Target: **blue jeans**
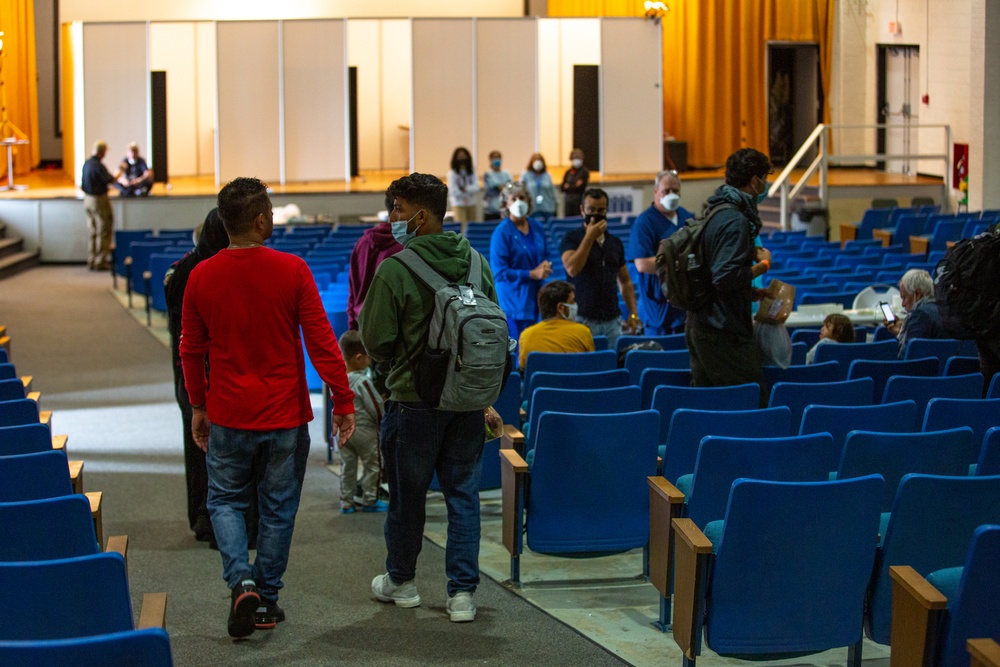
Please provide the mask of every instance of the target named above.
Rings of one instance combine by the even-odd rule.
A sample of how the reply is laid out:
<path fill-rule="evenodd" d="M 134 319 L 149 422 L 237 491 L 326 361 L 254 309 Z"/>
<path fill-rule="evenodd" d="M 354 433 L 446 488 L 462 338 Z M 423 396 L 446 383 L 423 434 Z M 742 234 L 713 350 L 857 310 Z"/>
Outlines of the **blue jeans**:
<path fill-rule="evenodd" d="M 296 428 L 268 431 L 253 431 L 229 428 L 212 424 L 206 461 L 209 483 L 207 506 L 223 562 L 223 576 L 230 589 L 246 579 L 253 579 L 263 600 L 277 603 L 278 592 L 283 586 L 281 578 L 286 570 L 296 514 L 299 504 L 310 444 L 307 424 Z M 256 456 L 260 470 L 257 486 L 260 518 L 258 532 L 256 558 L 253 564 L 249 563 L 247 534 L 244 519 L 250 500 L 253 485 L 252 464 Z"/>
<path fill-rule="evenodd" d="M 622 323 L 620 318 L 608 320 L 599 320 L 578 316 L 576 321 L 587 326 L 590 330 L 593 336 L 605 336 L 608 340 L 608 349 L 613 351 L 617 349 L 617 341 L 622 332 Z"/>
<path fill-rule="evenodd" d="M 381 427 L 381 443 L 390 495 L 389 506 L 384 532 L 387 549 L 386 570 L 396 584 L 415 579 L 417 557 L 422 549 L 426 496 L 433 475 L 436 470 L 448 511 L 446 569 L 449 597 L 461 591 L 474 592 L 479 582 L 480 503 L 479 488 L 484 442 L 483 411 L 457 412 L 430 409 L 419 403 L 404 403 L 390 400 L 385 403 L 385 412 Z"/>

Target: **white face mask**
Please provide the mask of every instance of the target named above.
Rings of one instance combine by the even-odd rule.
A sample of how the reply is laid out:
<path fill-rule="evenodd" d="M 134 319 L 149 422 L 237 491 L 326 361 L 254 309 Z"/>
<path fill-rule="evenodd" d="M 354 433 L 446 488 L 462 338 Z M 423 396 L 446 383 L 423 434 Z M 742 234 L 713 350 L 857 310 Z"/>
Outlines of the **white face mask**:
<path fill-rule="evenodd" d="M 544 168 L 544 164 L 542 160 L 537 160 L 537 159 L 533 161 L 532 166 L 533 170 L 537 172 L 541 172 Z"/>
<path fill-rule="evenodd" d="M 516 200 L 507 207 L 511 218 L 522 219 L 528 214 L 528 203 L 521 200 Z"/>
<path fill-rule="evenodd" d="M 576 169 L 580 169 L 583 165 L 583 160 L 578 158 L 574 158 L 571 162 L 573 168 Z"/>
<path fill-rule="evenodd" d="M 663 208 L 670 212 L 676 211 L 679 207 L 680 199 L 680 195 L 675 193 L 669 193 L 660 198 L 660 203 Z"/>
<path fill-rule="evenodd" d="M 566 310 L 565 316 L 563 314 L 563 318 L 570 321 L 575 321 L 577 316 L 578 310 L 578 304 L 574 303 L 562 303 Z"/>

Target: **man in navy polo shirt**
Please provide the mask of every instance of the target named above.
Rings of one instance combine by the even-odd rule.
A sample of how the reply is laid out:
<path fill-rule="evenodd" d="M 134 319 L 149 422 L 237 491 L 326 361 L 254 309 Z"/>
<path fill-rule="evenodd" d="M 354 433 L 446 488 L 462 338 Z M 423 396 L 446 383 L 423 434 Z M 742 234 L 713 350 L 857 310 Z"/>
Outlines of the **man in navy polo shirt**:
<path fill-rule="evenodd" d="M 586 190 L 580 210 L 585 222 L 582 226 L 565 234 L 560 246 L 561 258 L 569 280 L 575 287 L 578 310 L 576 320 L 589 328 L 593 336 L 607 336 L 609 349 L 615 349 L 617 340 L 622 331 L 621 313 L 618 302 L 618 292 L 620 291 L 630 314 L 624 325 L 627 333 L 634 333 L 642 326 L 637 312 L 634 288 L 625 263 L 624 245 L 617 237 L 606 233 L 607 225 L 606 217 L 609 199 L 605 191 L 597 187 Z"/>
<path fill-rule="evenodd" d="M 675 171 L 661 171 L 656 177 L 653 204 L 638 216 L 631 228 L 627 259 L 634 262 L 639 275 L 639 313 L 645 325 L 645 333 L 649 335 L 663 335 L 683 332 L 686 315 L 684 310 L 671 306 L 662 292 L 659 279 L 656 273 L 655 257 L 660 241 L 670 236 L 695 215 L 679 205 L 681 184 Z"/>

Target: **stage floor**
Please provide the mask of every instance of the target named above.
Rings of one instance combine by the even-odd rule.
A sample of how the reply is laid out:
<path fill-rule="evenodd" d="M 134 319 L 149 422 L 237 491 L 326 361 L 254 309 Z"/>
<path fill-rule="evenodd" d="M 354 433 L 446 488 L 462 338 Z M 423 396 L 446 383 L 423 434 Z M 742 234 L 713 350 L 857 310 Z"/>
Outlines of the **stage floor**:
<path fill-rule="evenodd" d="M 407 174 L 402 170 L 367 171 L 349 181 L 318 181 L 281 184 L 268 183 L 275 194 L 315 193 L 363 193 L 368 194 L 384 192 L 392 181 Z M 37 170 L 28 174 L 15 177 L 15 184 L 28 189 L 0 192 L 0 199 L 43 199 L 82 198 L 83 194 L 66 173 L 56 170 Z M 916 185 L 939 185 L 942 178 L 917 175 L 892 174 L 865 168 L 836 168 L 830 170 L 828 182 L 832 188 L 847 187 Z M 168 184 L 155 183 L 151 196 L 176 197 L 203 197 L 216 195 L 219 189 L 214 182 L 214 176 L 188 176 L 171 178 Z M 592 171 L 591 184 L 597 186 L 644 186 L 652 183 L 655 173 L 644 173 L 604 176 Z M 722 179 L 724 169 L 709 170 L 690 170 L 679 175 L 684 182 Z M 560 183 L 565 168 L 550 168 L 553 181 Z M 814 175 L 809 184 L 819 186 L 819 175 Z M 802 172 L 794 172 L 797 178 Z"/>

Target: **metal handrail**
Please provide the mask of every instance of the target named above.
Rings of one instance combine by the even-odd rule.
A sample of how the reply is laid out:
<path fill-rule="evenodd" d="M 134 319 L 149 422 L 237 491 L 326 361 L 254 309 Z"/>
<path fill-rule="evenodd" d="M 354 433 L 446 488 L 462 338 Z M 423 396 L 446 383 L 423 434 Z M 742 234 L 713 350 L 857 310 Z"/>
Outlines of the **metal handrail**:
<path fill-rule="evenodd" d="M 818 124 L 771 185 L 768 191 L 768 197 L 780 196 L 780 213 L 781 229 L 786 230 L 790 229 L 790 216 L 789 205 L 807 184 L 809 180 L 818 170 L 820 175 L 819 196 L 821 205 L 824 209 L 829 206 L 828 185 L 829 165 L 834 164 L 872 160 L 884 161 L 893 160 L 942 160 L 945 164 L 945 176 L 951 173 L 951 128 L 949 124 L 902 125 L 882 123 L 883 124 L 840 124 L 836 125 Z M 931 129 L 944 129 L 945 141 L 945 152 L 941 154 L 894 154 L 882 153 L 855 155 L 830 155 L 828 149 L 830 144 L 829 135 L 831 130 L 883 129 L 904 129 L 910 130 Z M 793 172 L 818 142 L 818 154 L 795 183 L 791 184 Z M 947 210 L 947 201 L 942 201 L 943 207 Z"/>

